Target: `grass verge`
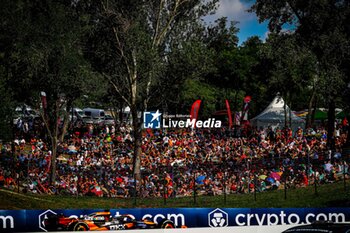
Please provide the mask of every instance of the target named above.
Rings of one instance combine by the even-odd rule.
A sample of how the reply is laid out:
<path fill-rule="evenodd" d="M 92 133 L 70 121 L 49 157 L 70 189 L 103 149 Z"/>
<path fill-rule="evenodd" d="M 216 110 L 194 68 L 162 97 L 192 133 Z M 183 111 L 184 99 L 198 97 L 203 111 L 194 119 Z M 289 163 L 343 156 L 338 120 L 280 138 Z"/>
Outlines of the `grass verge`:
<path fill-rule="evenodd" d="M 294 207 L 298 208 L 313 207 L 350 207 L 350 187 L 344 188 L 344 183 L 340 182 L 339 183 L 327 184 L 317 187 L 317 196 L 315 193 L 315 188 L 312 186 L 305 188 L 293 189 L 287 190 L 287 198 L 286 200 L 284 190 L 279 190 L 260 193 L 256 193 L 256 201 L 254 194 L 236 194 L 226 195 L 226 201 L 224 195 L 218 196 L 197 196 L 195 202 L 193 197 L 180 197 L 167 199 L 165 202 L 163 198 L 157 198 L 137 199 L 135 204 L 135 199 L 113 198 L 83 197 L 61 196 L 24 194 L 4 189 L 0 189 L 0 209 L 5 210 L 28 209 L 103 209 L 130 208 L 182 208 L 199 207 L 244 208 L 290 208 Z"/>

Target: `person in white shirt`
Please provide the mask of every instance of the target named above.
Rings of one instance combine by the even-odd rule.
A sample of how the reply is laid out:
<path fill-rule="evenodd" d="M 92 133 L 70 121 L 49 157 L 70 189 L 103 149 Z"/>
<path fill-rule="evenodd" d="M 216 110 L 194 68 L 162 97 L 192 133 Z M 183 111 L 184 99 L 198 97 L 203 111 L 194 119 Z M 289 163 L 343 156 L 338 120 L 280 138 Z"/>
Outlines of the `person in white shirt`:
<path fill-rule="evenodd" d="M 169 138 L 167 135 L 163 137 L 163 144 L 164 146 L 168 146 L 169 142 Z"/>

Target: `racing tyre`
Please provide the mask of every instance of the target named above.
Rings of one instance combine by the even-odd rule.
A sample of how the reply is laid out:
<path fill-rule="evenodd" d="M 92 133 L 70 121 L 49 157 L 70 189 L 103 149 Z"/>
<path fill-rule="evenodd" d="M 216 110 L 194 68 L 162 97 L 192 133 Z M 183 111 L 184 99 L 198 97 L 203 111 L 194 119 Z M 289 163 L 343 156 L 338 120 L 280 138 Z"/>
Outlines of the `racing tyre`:
<path fill-rule="evenodd" d="M 171 220 L 166 219 L 162 220 L 159 224 L 161 229 L 168 229 L 175 228 L 175 225 L 174 224 Z"/>
<path fill-rule="evenodd" d="M 73 231 L 89 231 L 89 230 L 88 226 L 84 223 L 78 223 L 74 226 Z"/>

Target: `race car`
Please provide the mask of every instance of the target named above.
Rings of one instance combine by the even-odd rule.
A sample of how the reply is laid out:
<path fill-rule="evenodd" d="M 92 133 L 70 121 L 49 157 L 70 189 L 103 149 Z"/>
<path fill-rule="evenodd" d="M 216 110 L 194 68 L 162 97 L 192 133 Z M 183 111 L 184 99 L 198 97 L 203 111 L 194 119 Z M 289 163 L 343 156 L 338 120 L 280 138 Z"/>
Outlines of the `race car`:
<path fill-rule="evenodd" d="M 170 220 L 164 219 L 158 223 L 145 219 L 138 221 L 131 215 L 126 214 L 112 217 L 109 211 L 105 211 L 103 212 L 96 212 L 81 218 L 76 218 L 66 217 L 62 215 L 49 215 L 44 221 L 45 229 L 49 231 L 97 231 L 116 230 L 139 229 L 155 229 L 176 228 L 175 224 Z"/>

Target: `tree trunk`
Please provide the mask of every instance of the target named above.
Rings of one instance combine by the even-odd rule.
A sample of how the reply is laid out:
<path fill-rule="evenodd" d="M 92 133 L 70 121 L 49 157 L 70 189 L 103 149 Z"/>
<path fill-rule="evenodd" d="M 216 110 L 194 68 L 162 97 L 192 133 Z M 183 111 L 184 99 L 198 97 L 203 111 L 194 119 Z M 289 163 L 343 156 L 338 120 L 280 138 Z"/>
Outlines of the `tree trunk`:
<path fill-rule="evenodd" d="M 55 184 L 56 176 L 56 165 L 57 147 L 58 141 L 56 136 L 53 136 L 51 141 L 52 145 L 51 144 L 52 150 L 51 158 L 50 169 L 50 184 L 53 185 Z"/>
<path fill-rule="evenodd" d="M 72 122 L 71 123 L 72 131 L 74 127 L 74 119 L 73 114 L 71 121 L 69 121 L 69 114 L 71 107 L 72 109 L 72 113 L 74 113 L 73 110 L 72 105 L 72 101 L 68 101 L 67 103 L 66 110 L 64 114 L 64 120 L 61 135 L 59 137 L 59 141 L 62 142 L 63 142 L 65 134 L 66 134 L 69 122 Z"/>
<path fill-rule="evenodd" d="M 330 97 L 329 103 L 328 116 L 328 124 L 327 141 L 327 145 L 329 149 L 334 150 L 335 146 L 335 140 L 334 135 L 335 127 L 334 122 L 335 124 L 335 102 L 333 97 Z"/>
<path fill-rule="evenodd" d="M 119 104 L 118 109 L 119 109 L 118 113 L 119 113 L 118 119 L 119 117 L 119 121 L 121 124 L 124 120 L 124 115 L 123 102 L 120 101 Z"/>
<path fill-rule="evenodd" d="M 308 112 L 306 120 L 306 128 L 312 127 L 313 122 L 312 120 L 314 113 L 313 106 L 315 98 L 316 92 L 315 88 L 313 88 L 311 96 L 309 102 L 308 108 Z"/>
<path fill-rule="evenodd" d="M 287 111 L 286 100 L 284 100 L 284 106 L 283 104 L 284 112 L 284 120 L 285 126 L 284 124 L 285 128 L 287 128 L 288 124 L 287 118 L 288 120 L 287 115 Z"/>
<path fill-rule="evenodd" d="M 141 163 L 140 159 L 141 155 L 141 148 L 142 138 L 141 127 L 137 114 L 137 110 L 135 106 L 133 106 L 131 110 L 133 122 L 133 126 L 134 146 L 133 173 L 136 180 L 140 181 L 141 179 Z"/>
<path fill-rule="evenodd" d="M 289 114 L 288 119 L 290 127 L 292 128 L 292 109 L 291 111 L 292 107 L 292 103 L 293 102 L 289 101 L 289 105 L 288 114 Z"/>
<path fill-rule="evenodd" d="M 137 74 L 138 65 L 136 55 L 136 51 L 134 50 L 132 51 L 133 65 L 133 71 L 129 74 L 130 82 L 130 90 L 131 94 L 130 109 L 132 115 L 133 133 L 134 139 L 133 143 L 134 147 L 133 166 L 133 173 L 134 177 L 137 181 L 141 181 L 140 159 L 141 155 L 141 139 L 142 141 L 141 126 L 138 117 L 138 110 L 137 112 L 138 106 L 137 96 L 138 92 L 138 81 L 137 83 L 138 73 Z"/>
<path fill-rule="evenodd" d="M 315 115 L 317 108 L 317 104 L 318 98 L 316 94 L 315 99 L 313 105 L 311 119 L 311 125 L 314 125 L 315 119 Z"/>
<path fill-rule="evenodd" d="M 50 168 L 50 178 L 49 176 L 50 185 L 54 185 L 55 184 L 56 176 L 56 159 L 57 155 L 58 139 L 58 133 L 59 129 L 58 124 L 60 105 L 61 100 L 58 96 L 54 96 L 55 101 L 54 104 L 51 114 L 44 114 L 44 118 L 43 118 L 46 122 L 46 128 L 51 139 L 51 151 L 52 149 Z"/>

